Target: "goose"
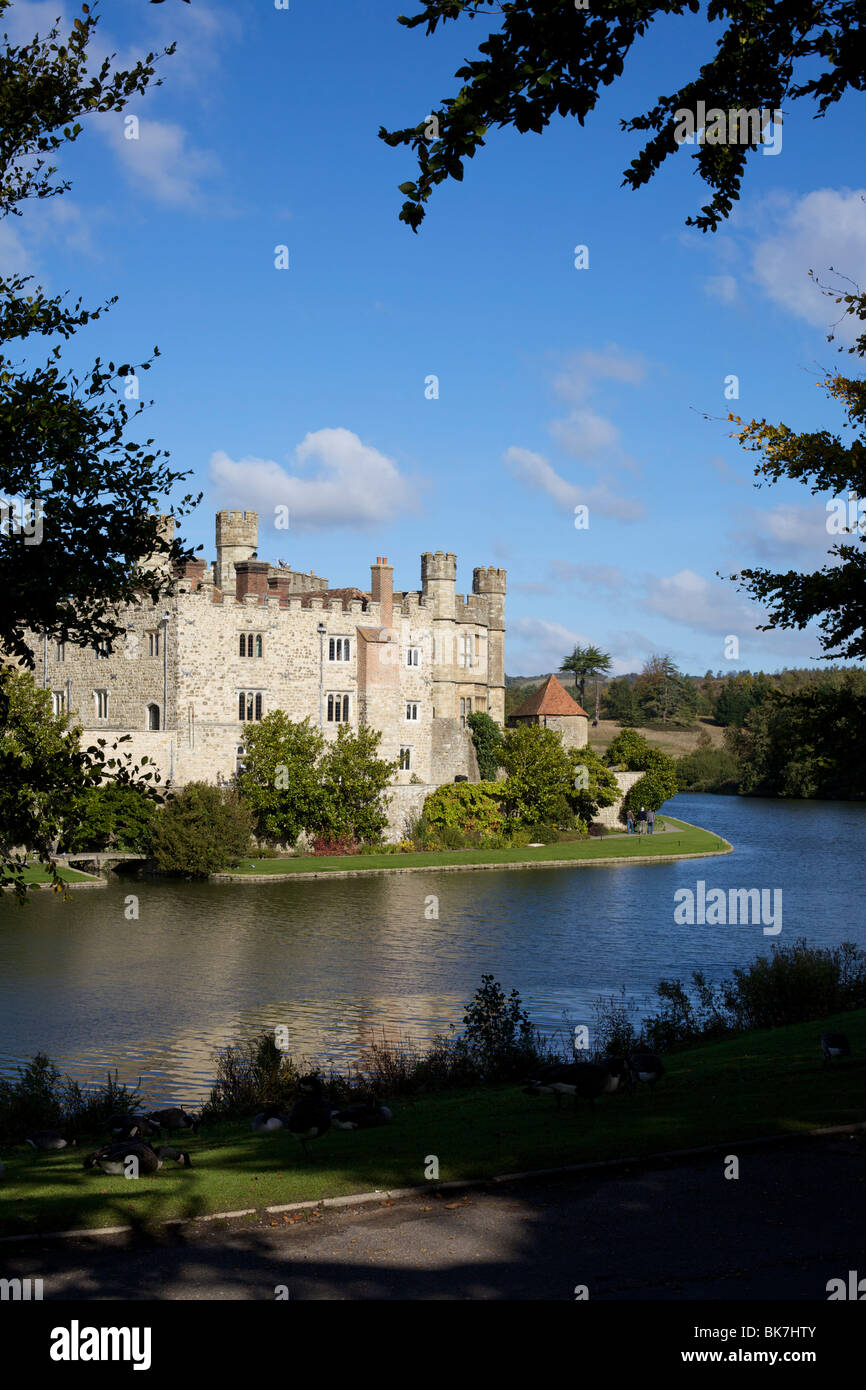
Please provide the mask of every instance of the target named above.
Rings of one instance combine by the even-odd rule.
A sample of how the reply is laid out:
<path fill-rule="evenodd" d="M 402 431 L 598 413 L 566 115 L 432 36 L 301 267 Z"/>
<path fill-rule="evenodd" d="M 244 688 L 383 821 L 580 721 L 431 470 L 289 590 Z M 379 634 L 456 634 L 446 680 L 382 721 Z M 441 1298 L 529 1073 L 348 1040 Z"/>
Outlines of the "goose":
<path fill-rule="evenodd" d="M 627 1064 L 621 1059 L 612 1059 L 600 1064 L 580 1062 L 556 1065 L 540 1070 L 524 1089 L 525 1094 L 555 1094 L 557 1098 L 557 1108 L 561 1107 L 562 1095 L 572 1095 L 576 1107 L 578 1099 L 594 1100 L 598 1095 L 615 1092 L 628 1074 Z"/>
<path fill-rule="evenodd" d="M 119 1140 L 149 1137 L 158 1133 L 158 1127 L 146 1117 L 132 1114 L 116 1113 L 111 1115 L 106 1123 L 106 1129 Z"/>
<path fill-rule="evenodd" d="M 197 1133 L 201 1117 L 189 1114 L 181 1107 L 171 1107 L 150 1113 L 146 1117 L 154 1125 L 171 1133 L 189 1129 Z"/>
<path fill-rule="evenodd" d="M 57 1131 L 49 1130 L 35 1132 L 26 1139 L 27 1144 L 37 1150 L 42 1151 L 62 1150 L 68 1146 L 76 1146 L 76 1138 L 67 1139 Z"/>
<path fill-rule="evenodd" d="M 642 1052 L 631 1054 L 628 1059 L 629 1075 L 632 1095 L 638 1082 L 642 1082 L 648 1085 L 652 1095 L 657 1083 L 665 1073 L 665 1069 L 660 1058 L 654 1054 Z"/>
<path fill-rule="evenodd" d="M 133 1140 L 104 1146 L 98 1151 L 87 1156 L 83 1165 L 86 1170 L 99 1166 L 105 1173 L 112 1175 L 125 1175 L 130 1159 L 136 1159 L 139 1173 L 152 1174 L 158 1171 L 166 1160 L 173 1160 L 187 1168 L 192 1166 L 189 1154 L 169 1146 L 161 1146 L 155 1149 L 143 1141 Z"/>
<path fill-rule="evenodd" d="M 252 1130 L 256 1133 L 269 1133 L 287 1127 L 289 1123 L 289 1116 L 277 1112 L 273 1107 L 264 1112 L 257 1114 L 252 1121 Z"/>
<path fill-rule="evenodd" d="M 355 1129 L 379 1126 L 388 1123 L 392 1120 L 392 1112 L 387 1106 L 377 1104 L 376 1100 L 372 1099 L 367 1102 L 354 1104 L 339 1110 L 332 1110 L 331 1115 L 331 1120 L 334 1126 L 341 1129 Z"/>
<path fill-rule="evenodd" d="M 325 1098 L 321 1081 L 315 1073 L 299 1081 L 300 1094 L 292 1106 L 287 1118 L 286 1126 L 300 1141 L 305 1157 L 309 1157 L 308 1140 L 324 1135 L 331 1126 L 331 1109 Z"/>
<path fill-rule="evenodd" d="M 840 1059 L 851 1055 L 850 1043 L 846 1034 L 835 1032 L 822 1034 L 820 1041 L 821 1048 L 824 1055 L 824 1065 L 830 1064 L 833 1058 Z"/>

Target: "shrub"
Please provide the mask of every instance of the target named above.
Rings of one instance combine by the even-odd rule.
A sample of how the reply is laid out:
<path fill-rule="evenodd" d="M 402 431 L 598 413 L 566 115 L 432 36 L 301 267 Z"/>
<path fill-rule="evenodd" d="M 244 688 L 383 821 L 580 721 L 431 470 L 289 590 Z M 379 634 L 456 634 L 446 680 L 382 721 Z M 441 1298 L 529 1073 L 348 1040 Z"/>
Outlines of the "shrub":
<path fill-rule="evenodd" d="M 530 843 L 539 843 L 548 844 L 557 843 L 559 836 L 559 828 L 556 822 L 552 821 L 540 823 L 529 828 Z"/>
<path fill-rule="evenodd" d="M 332 836 L 323 834 L 313 838 L 308 847 L 308 852 L 315 856 L 342 856 L 358 854 L 359 850 L 357 843 L 349 836 Z"/>
<path fill-rule="evenodd" d="M 457 1042 L 487 1079 L 503 1079 L 524 1073 L 538 1058 L 538 1035 L 521 1003 L 520 995 L 515 988 L 508 997 L 492 974 L 484 974 L 480 986 L 467 1006 L 463 1020 L 464 1030 Z"/>
<path fill-rule="evenodd" d="M 249 852 L 252 819 L 250 811 L 234 790 L 219 788 L 203 782 L 189 783 L 181 792 L 170 798 L 154 817 L 150 834 L 150 849 L 158 868 L 165 872 L 183 872 L 200 878 L 227 867 Z"/>
<path fill-rule="evenodd" d="M 103 1131 L 108 1117 L 115 1111 L 134 1112 L 140 1104 L 139 1088 L 117 1083 L 117 1072 L 108 1074 L 105 1083 L 87 1087 L 67 1076 L 63 1076 L 47 1055 L 39 1052 L 26 1066 L 17 1068 L 17 1079 L 0 1078 L 0 1143 L 22 1143 L 33 1130 L 48 1128 L 64 1130 L 70 1137 Z"/>
<path fill-rule="evenodd" d="M 477 711 L 467 716 L 467 725 L 471 733 L 476 752 L 481 780 L 495 780 L 500 764 L 503 739 L 501 729 L 487 712 Z"/>
<path fill-rule="evenodd" d="M 264 1104 L 290 1105 L 296 1089 L 299 1071 L 290 1057 L 278 1049 L 273 1032 L 263 1030 L 218 1050 L 214 1057 L 216 1077 L 208 1100 L 202 1109 L 202 1118 L 207 1120 L 228 1119 L 254 1115 Z"/>
<path fill-rule="evenodd" d="M 425 799 L 422 820 L 423 831 L 431 833 L 441 840 L 445 832 L 463 835 L 471 831 L 479 831 L 483 834 L 501 833 L 505 827 L 505 818 L 500 801 L 501 783 L 482 782 L 477 784 L 465 783 L 444 784 Z M 462 847 L 462 843 L 447 847 Z"/>
<path fill-rule="evenodd" d="M 739 769 L 735 758 L 726 749 L 703 747 L 678 759 L 676 765 L 678 790 L 707 793 L 736 793 L 739 786 Z"/>

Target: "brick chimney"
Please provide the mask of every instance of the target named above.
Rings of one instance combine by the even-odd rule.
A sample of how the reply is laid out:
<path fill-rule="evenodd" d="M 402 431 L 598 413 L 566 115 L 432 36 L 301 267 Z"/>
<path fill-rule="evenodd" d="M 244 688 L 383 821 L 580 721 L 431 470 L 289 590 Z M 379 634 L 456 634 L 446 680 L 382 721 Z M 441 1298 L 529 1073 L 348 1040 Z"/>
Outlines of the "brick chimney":
<path fill-rule="evenodd" d="M 249 560 L 235 563 L 236 581 L 236 598 L 241 603 L 247 594 L 258 594 L 260 604 L 268 591 L 268 575 L 270 567 L 267 561 Z"/>
<path fill-rule="evenodd" d="M 268 578 L 268 590 L 271 596 L 276 597 L 282 602 L 291 596 L 293 579 L 291 572 L 287 570 L 281 570 Z"/>
<path fill-rule="evenodd" d="M 387 557 L 377 557 L 375 565 L 371 566 L 371 602 L 380 604 L 380 626 L 390 628 L 392 624 L 393 596 L 393 567 L 388 564 Z"/>

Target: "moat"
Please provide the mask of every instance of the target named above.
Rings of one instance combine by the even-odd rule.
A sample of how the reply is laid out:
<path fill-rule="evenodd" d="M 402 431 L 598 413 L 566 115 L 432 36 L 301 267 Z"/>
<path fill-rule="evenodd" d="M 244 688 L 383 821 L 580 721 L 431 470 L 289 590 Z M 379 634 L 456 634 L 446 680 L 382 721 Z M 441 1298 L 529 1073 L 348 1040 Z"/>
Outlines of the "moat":
<path fill-rule="evenodd" d="M 785 802 L 681 794 L 664 809 L 730 839 L 735 852 L 722 858 L 637 866 L 462 874 L 421 874 L 296 883 L 233 885 L 113 881 L 106 890 L 75 893 L 64 904 L 48 893 L 34 894 L 25 910 L 0 902 L 0 1070 L 6 1073 L 41 1049 L 73 1076 L 91 1079 L 116 1063 L 123 1081 L 141 1081 L 149 1100 L 196 1102 L 208 1089 L 213 1049 L 241 1031 L 287 1024 L 295 1052 L 344 1065 L 373 1034 L 410 1035 L 420 1042 L 462 1020 L 462 1006 L 486 971 L 520 993 L 536 1024 L 549 1031 L 563 1027 L 563 1019 L 593 1022 L 595 997 L 626 992 L 645 1001 L 659 977 L 687 977 L 698 967 L 715 980 L 776 942 L 802 937 L 831 946 L 849 938 L 866 947 L 866 804 Z M 678 925 L 674 919 L 674 893 L 702 879 L 710 887 L 784 890 L 783 931 L 769 938 L 758 925 Z M 140 898 L 140 920 L 126 921 L 123 900 L 132 891 Z M 425 901 L 431 893 L 439 898 L 439 920 L 425 918 Z"/>

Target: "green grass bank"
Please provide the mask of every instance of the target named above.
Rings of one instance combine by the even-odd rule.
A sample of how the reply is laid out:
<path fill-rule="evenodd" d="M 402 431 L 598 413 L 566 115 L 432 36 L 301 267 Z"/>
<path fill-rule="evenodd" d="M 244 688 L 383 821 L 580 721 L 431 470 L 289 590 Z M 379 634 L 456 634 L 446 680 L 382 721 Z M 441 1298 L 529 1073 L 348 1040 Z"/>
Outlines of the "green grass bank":
<path fill-rule="evenodd" d="M 575 1109 L 568 1102 L 558 1113 L 553 1096 L 528 1097 L 518 1084 L 447 1091 L 392 1102 L 394 1123 L 376 1130 L 330 1132 L 312 1145 L 313 1157 L 306 1162 L 295 1139 L 284 1131 L 254 1136 L 247 1121 L 213 1126 L 185 1142 L 194 1163 L 188 1171 L 169 1164 L 155 1176 L 131 1180 L 82 1170 L 83 1155 L 105 1137 L 61 1153 L 36 1153 L 25 1147 L 4 1150 L 0 1236 L 131 1225 L 143 1228 L 168 1220 L 347 1195 L 370 1190 L 424 1185 L 425 1156 L 437 1155 L 441 1182 L 631 1156 L 774 1135 L 794 1136 L 812 1128 L 866 1121 L 866 1010 L 856 1010 L 821 1021 L 747 1033 L 665 1058 L 667 1072 L 656 1093 L 616 1094 Z M 848 1062 L 824 1068 L 818 1040 L 825 1029 L 840 1029 L 849 1035 L 853 1056 Z"/>
<path fill-rule="evenodd" d="M 332 872 L 353 875 L 374 872 L 424 869 L 564 867 L 726 854 L 732 852 L 732 846 L 719 835 L 670 817 L 664 817 L 667 829 L 651 835 L 613 836 L 596 839 L 562 842 L 531 848 L 441 851 L 437 852 L 339 856 L 297 856 L 274 859 L 245 859 L 239 866 L 210 876 L 212 881 L 222 882 L 246 879 L 269 879 L 302 875 L 315 878 Z"/>

